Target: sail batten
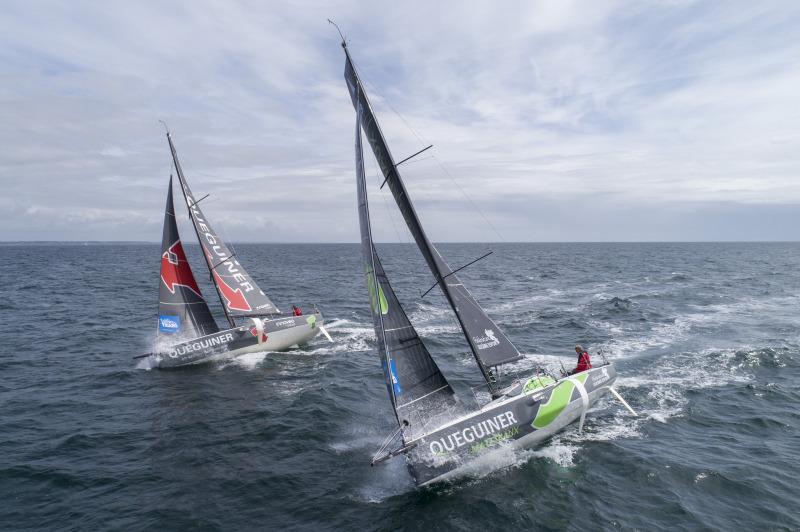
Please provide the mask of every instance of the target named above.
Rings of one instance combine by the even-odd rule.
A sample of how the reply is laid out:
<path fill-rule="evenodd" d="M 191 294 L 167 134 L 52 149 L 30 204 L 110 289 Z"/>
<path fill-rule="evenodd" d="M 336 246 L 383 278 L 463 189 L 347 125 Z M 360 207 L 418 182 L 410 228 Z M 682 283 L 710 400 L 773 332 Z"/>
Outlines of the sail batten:
<path fill-rule="evenodd" d="M 167 136 L 178 177 L 193 225 L 203 252 L 204 258 L 224 310 L 232 327 L 236 325 L 234 318 L 271 315 L 281 313 L 236 259 L 215 231 L 199 206 L 203 198 L 196 201 L 183 174 L 170 132 Z"/>
<path fill-rule="evenodd" d="M 425 347 L 398 300 L 389 282 L 376 251 L 372 238 L 362 152 L 360 118 L 356 122 L 356 140 L 355 147 L 359 222 L 362 241 L 362 256 L 364 263 L 372 317 L 387 388 L 400 428 L 410 426 L 412 432 L 426 420 L 442 414 L 458 402 L 455 393 Z"/>
<path fill-rule="evenodd" d="M 355 68 L 346 45 L 342 43 L 346 56 L 345 77 L 354 107 L 369 144 L 398 207 L 427 264 L 455 314 L 478 365 L 491 391 L 497 390 L 490 372 L 491 367 L 519 360 L 522 356 L 484 311 L 442 257 L 426 235 L 407 192 Z"/>

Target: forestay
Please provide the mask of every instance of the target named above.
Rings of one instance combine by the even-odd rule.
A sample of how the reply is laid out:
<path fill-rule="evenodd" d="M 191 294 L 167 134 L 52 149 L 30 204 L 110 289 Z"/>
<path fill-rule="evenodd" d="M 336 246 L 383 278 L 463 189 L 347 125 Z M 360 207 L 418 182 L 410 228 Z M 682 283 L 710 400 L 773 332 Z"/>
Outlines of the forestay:
<path fill-rule="evenodd" d="M 230 323 L 235 326 L 234 318 L 275 314 L 281 313 L 239 263 L 214 230 L 202 211 L 188 185 L 181 169 L 177 154 L 171 139 L 171 134 L 167 133 L 168 139 L 174 162 L 190 215 L 214 283 Z"/>
<path fill-rule="evenodd" d="M 360 121 L 357 119 L 355 148 L 359 217 L 366 282 L 370 296 L 373 321 L 387 387 L 400 425 L 412 424 L 412 431 L 420 421 L 441 414 L 456 403 L 457 399 L 453 390 L 423 344 L 396 297 L 383 269 L 372 240 L 365 178 L 363 164 Z"/>
<path fill-rule="evenodd" d="M 492 320 L 487 315 L 447 264 L 427 237 L 411 202 L 354 66 L 346 46 L 343 42 L 346 55 L 345 77 L 353 104 L 360 119 L 361 125 L 386 181 L 410 231 L 414 238 L 436 280 L 454 311 L 477 362 L 491 390 L 496 390 L 488 368 L 521 359 L 522 355 L 518 351 Z"/>
<path fill-rule="evenodd" d="M 165 214 L 161 253 L 160 286 L 158 311 L 159 317 L 158 336 L 177 335 L 195 338 L 217 332 L 219 329 L 197 284 L 182 247 L 175 218 L 172 188 L 172 176 L 170 178 Z"/>

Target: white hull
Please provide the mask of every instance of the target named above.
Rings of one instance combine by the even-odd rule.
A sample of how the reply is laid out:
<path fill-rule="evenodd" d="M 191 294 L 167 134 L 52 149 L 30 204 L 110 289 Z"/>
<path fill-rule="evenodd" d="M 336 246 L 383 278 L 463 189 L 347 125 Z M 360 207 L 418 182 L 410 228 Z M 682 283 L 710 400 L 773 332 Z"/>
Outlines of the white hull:
<path fill-rule="evenodd" d="M 318 334 L 323 323 L 323 319 L 320 313 L 307 316 L 289 317 L 263 321 L 254 317 L 246 326 L 229 329 L 173 345 L 166 353 L 155 353 L 159 357 L 158 368 L 168 368 L 197 364 L 226 359 L 253 352 L 282 351 L 300 346 L 310 341 Z"/>

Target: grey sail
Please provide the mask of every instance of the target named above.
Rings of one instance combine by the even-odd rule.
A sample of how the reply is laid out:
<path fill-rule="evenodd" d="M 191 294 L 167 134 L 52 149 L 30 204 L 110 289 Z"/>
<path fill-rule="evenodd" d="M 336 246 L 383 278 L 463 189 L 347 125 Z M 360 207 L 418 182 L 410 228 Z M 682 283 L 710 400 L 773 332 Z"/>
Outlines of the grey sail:
<path fill-rule="evenodd" d="M 453 390 L 423 344 L 396 297 L 383 269 L 372 240 L 366 185 L 364 173 L 361 141 L 360 120 L 356 121 L 356 145 L 355 146 L 359 218 L 366 281 L 371 301 L 371 311 L 383 370 L 387 386 L 400 426 L 411 425 L 412 431 L 423 422 L 443 413 L 457 403 L 457 399 Z"/>
<path fill-rule="evenodd" d="M 183 337 L 197 337 L 218 332 L 218 327 L 198 286 L 184 252 L 176 224 L 172 188 L 172 177 L 170 177 L 166 206 L 162 240 L 159 301 L 158 308 L 159 316 L 158 337 L 178 336 Z"/>
<path fill-rule="evenodd" d="M 234 318 L 280 314 L 280 312 L 238 262 L 208 221 L 188 185 L 184 176 L 171 137 L 171 133 L 167 133 L 168 140 L 176 169 L 188 209 L 213 281 L 231 326 L 236 326 Z"/>
<path fill-rule="evenodd" d="M 407 225 L 437 282 L 455 313 L 477 362 L 491 391 L 497 391 L 490 373 L 491 367 L 522 359 L 521 354 L 482 309 L 426 236 L 400 176 L 345 44 L 343 44 L 346 55 L 345 77 L 353 104 L 360 119 L 360 123 L 388 185 Z"/>

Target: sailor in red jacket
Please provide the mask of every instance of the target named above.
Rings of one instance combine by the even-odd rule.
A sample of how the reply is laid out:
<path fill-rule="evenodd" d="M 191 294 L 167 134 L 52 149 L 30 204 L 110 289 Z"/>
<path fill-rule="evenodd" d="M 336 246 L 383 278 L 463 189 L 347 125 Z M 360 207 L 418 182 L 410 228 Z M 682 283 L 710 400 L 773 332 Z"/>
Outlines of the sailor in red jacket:
<path fill-rule="evenodd" d="M 590 361 L 589 354 L 583 350 L 583 348 L 579 345 L 575 346 L 575 350 L 578 355 L 578 359 L 577 366 L 567 375 L 572 375 L 592 368 Z"/>
<path fill-rule="evenodd" d="M 292 305 L 293 312 L 293 316 L 301 316 L 303 315 L 301 309 L 298 308 L 294 305 Z"/>

